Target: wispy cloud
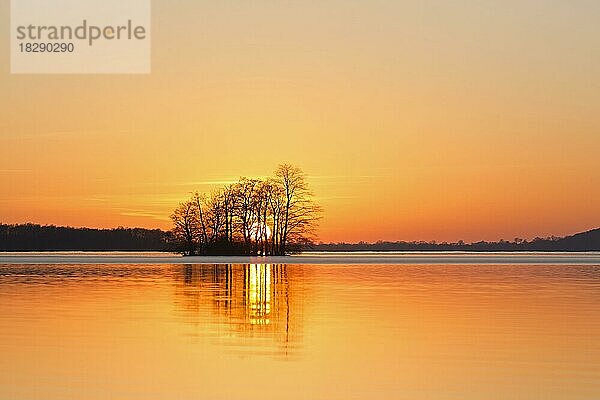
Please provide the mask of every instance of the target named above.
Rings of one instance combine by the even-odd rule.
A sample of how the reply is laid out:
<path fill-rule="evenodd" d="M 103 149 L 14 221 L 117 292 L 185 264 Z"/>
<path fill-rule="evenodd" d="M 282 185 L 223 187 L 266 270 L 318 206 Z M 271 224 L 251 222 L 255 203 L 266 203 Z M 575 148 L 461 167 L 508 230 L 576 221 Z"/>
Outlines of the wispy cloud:
<path fill-rule="evenodd" d="M 306 178 L 317 180 L 338 180 L 359 179 L 370 179 L 385 178 L 385 175 L 310 175 Z"/>
<path fill-rule="evenodd" d="M 237 182 L 237 180 L 207 180 L 201 181 L 187 182 L 174 184 L 174 186 L 191 186 L 212 185 L 228 185 Z"/>
<path fill-rule="evenodd" d="M 0 169 L 0 174 L 26 173 L 31 172 L 31 170 L 29 169 Z"/>
<path fill-rule="evenodd" d="M 154 212 L 149 210 L 133 209 L 125 209 L 121 208 L 119 214 L 125 216 L 142 217 L 147 218 L 151 218 L 159 220 L 164 220 L 169 219 L 161 213 Z"/>
<path fill-rule="evenodd" d="M 315 199 L 321 201 L 340 200 L 349 200 L 356 199 L 359 197 L 357 196 L 315 196 Z"/>
<path fill-rule="evenodd" d="M 117 130 L 113 131 L 103 130 L 65 130 L 63 131 L 55 131 L 36 133 L 26 133 L 15 135 L 0 136 L 0 140 L 35 140 L 49 138 L 56 138 L 75 135 L 96 135 L 103 134 L 120 135 L 125 134 L 130 132 L 126 130 Z"/>
<path fill-rule="evenodd" d="M 162 182 L 139 182 L 130 186 L 141 187 L 155 187 L 170 188 L 204 186 L 218 186 L 232 184 L 238 181 L 235 179 L 216 179 L 214 180 L 202 180 L 198 181 L 178 182 L 172 182 L 168 183 Z"/>

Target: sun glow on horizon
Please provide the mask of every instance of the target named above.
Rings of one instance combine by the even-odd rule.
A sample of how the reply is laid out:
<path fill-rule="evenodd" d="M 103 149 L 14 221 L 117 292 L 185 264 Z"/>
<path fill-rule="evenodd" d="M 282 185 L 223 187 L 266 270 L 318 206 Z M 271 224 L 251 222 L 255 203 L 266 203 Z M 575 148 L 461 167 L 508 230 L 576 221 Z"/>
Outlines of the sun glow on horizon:
<path fill-rule="evenodd" d="M 268 239 L 272 238 L 271 237 L 272 231 L 269 225 L 267 224 L 263 225 L 258 223 L 259 222 L 254 222 L 250 228 L 248 233 L 249 237 L 253 239 L 257 237 L 262 237 L 263 235 Z"/>
<path fill-rule="evenodd" d="M 478 241 L 572 234 L 600 225 L 600 145 L 599 90 L 589 82 L 597 82 L 600 58 L 596 57 L 600 7 L 599 2 L 523 2 L 507 8 L 500 2 L 366 2 L 236 3 L 183 1 L 176 7 L 158 3 L 153 11 L 162 17 L 153 21 L 151 75 L 11 75 L 5 62 L 0 79 L 0 222 L 49 224 L 108 228 L 122 226 L 170 229 L 169 214 L 192 191 L 208 192 L 241 176 L 268 176 L 279 162 L 289 162 L 302 168 L 324 213 L 316 234 L 324 242 L 396 240 Z M 8 32 L 3 30 L 0 50 L 8 55 Z M 0 18 L 11 19 L 8 7 L 0 6 Z"/>

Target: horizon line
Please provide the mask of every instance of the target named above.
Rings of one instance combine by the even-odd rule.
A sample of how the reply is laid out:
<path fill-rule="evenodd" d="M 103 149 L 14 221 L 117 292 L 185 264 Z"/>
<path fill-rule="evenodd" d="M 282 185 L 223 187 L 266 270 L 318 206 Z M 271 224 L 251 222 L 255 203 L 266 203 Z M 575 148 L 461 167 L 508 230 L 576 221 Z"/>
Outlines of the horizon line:
<path fill-rule="evenodd" d="M 460 244 L 461 241 L 465 245 L 480 243 L 484 242 L 491 243 L 498 243 L 502 242 L 515 243 L 515 239 L 519 239 L 526 242 L 530 242 L 536 239 L 549 239 L 553 238 L 560 239 L 582 233 L 586 233 L 600 229 L 600 225 L 586 229 L 561 235 L 537 236 L 526 238 L 516 237 L 509 240 L 502 238 L 496 239 L 493 241 L 481 239 L 477 240 L 473 240 L 468 242 L 461 239 L 452 241 L 432 239 L 428 240 L 422 239 L 379 239 L 372 241 L 359 240 L 354 242 L 340 241 L 335 242 L 331 241 L 326 242 L 320 240 L 314 243 L 316 245 L 341 245 L 346 244 L 350 245 L 365 244 L 392 243 L 412 243 L 435 244 L 439 245 L 446 244 Z M 50 223 L 26 222 L 20 223 L 6 223 L 0 221 L 0 225 L 19 226 L 31 225 L 43 227 L 51 227 L 72 229 L 111 230 L 126 229 L 155 230 L 159 230 L 165 233 L 171 231 L 156 227 L 151 228 L 136 226 L 126 226 L 104 227 L 84 226 L 62 225 L 58 225 Z"/>

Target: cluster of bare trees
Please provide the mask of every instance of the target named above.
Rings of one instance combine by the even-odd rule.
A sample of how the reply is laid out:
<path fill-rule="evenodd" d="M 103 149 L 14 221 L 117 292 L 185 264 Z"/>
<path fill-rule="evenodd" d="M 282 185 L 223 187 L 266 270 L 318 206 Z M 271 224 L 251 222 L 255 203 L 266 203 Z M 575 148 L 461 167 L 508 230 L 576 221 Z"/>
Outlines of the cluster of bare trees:
<path fill-rule="evenodd" d="M 173 223 L 172 238 L 177 250 L 187 255 L 223 254 L 272 255 L 284 255 L 296 251 L 313 242 L 316 224 L 320 217 L 320 207 L 314 203 L 303 172 L 297 167 L 287 164 L 282 164 L 277 168 L 273 177 L 265 179 L 240 178 L 238 182 L 226 186 L 207 195 L 196 193 L 188 200 L 181 203 L 171 216 Z"/>

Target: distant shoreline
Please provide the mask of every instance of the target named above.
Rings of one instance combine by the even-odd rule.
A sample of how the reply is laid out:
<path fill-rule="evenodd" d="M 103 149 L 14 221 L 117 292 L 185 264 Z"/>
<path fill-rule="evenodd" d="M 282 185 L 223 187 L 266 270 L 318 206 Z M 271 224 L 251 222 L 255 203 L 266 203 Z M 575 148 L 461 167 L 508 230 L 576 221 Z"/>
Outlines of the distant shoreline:
<path fill-rule="evenodd" d="M 0 223 L 0 252 L 76 251 L 130 251 L 134 252 L 169 251 L 182 250 L 171 245 L 168 232 L 157 229 L 129 228 L 102 229 L 47 226 L 32 224 L 9 225 Z M 321 243 L 309 245 L 297 245 L 296 249 L 315 252 L 416 252 L 420 251 L 439 252 L 476 252 L 480 253 L 495 252 L 554 252 L 558 251 L 577 252 L 600 251 L 600 228 L 563 237 L 538 238 L 527 240 L 516 238 L 512 241 L 501 240 L 496 242 L 483 241 L 468 243 L 461 241 L 455 243 L 415 241 L 388 241 L 348 243 Z M 244 249 L 225 249 L 210 252 L 206 255 L 226 253 L 221 255 L 236 254 L 248 254 Z"/>

